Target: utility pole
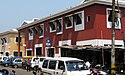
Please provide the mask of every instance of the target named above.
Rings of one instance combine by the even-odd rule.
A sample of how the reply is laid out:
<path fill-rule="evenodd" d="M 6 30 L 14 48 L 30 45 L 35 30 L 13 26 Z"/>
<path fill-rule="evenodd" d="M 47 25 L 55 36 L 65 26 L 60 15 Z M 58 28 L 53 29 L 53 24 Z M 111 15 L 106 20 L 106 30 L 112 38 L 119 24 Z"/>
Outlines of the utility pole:
<path fill-rule="evenodd" d="M 115 68 L 115 0 L 112 0 L 112 43 L 111 56 L 111 74 L 115 74 L 116 73 Z"/>
<path fill-rule="evenodd" d="M 124 55 L 123 60 L 123 71 L 125 74 L 125 42 L 124 31 L 122 29 L 122 35 L 124 46 L 123 50 L 124 54 L 123 52 Z"/>

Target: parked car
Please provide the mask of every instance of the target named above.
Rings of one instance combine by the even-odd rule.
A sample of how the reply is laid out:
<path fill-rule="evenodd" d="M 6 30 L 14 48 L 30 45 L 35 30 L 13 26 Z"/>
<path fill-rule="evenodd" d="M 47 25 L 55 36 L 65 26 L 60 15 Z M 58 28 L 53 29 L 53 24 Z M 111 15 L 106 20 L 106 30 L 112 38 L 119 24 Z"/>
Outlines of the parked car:
<path fill-rule="evenodd" d="M 17 57 L 9 57 L 9 58 L 3 61 L 2 60 L 2 65 L 5 66 L 5 67 L 10 65 L 11 67 L 13 60 Z"/>
<path fill-rule="evenodd" d="M 2 64 L 4 67 L 9 66 L 11 61 L 9 60 L 11 59 L 7 59 L 7 60 L 2 61 Z"/>
<path fill-rule="evenodd" d="M 1 65 L 3 61 L 8 59 L 8 57 L 6 56 L 2 56 L 4 55 L 0 56 L 0 63 Z"/>
<path fill-rule="evenodd" d="M 22 58 L 15 58 L 13 62 L 12 63 L 12 67 L 16 68 L 21 67 L 22 67 Z"/>
<path fill-rule="evenodd" d="M 80 75 L 86 75 L 90 74 L 90 70 L 88 68 L 85 64 L 84 61 L 76 58 L 66 57 L 60 57 L 58 58 L 47 58 L 43 60 L 42 69 L 42 71 L 43 75 L 49 75 L 47 74 L 52 75 L 56 75 L 54 74 L 59 75 L 77 75 L 75 74 Z"/>
<path fill-rule="evenodd" d="M 40 68 L 41 69 L 43 61 L 45 58 L 46 57 L 33 57 L 31 61 L 31 68 L 33 68 L 34 69 L 37 65 L 39 69 Z"/>

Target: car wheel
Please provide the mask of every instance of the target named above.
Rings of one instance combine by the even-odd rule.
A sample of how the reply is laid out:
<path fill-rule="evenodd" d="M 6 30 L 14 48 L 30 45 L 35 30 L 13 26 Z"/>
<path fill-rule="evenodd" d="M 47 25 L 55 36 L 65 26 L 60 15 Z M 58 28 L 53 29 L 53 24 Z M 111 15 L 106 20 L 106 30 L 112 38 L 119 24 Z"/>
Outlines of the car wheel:
<path fill-rule="evenodd" d="M 14 65 L 14 68 L 18 68 L 18 66 L 16 65 Z"/>

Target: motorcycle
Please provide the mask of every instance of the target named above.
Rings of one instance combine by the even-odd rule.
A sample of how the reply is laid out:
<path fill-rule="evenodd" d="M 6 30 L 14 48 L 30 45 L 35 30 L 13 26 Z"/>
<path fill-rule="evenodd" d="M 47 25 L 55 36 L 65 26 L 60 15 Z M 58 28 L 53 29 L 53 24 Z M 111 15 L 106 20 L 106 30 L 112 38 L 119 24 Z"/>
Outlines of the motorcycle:
<path fill-rule="evenodd" d="M 99 67 L 93 67 L 95 68 L 90 68 L 91 75 L 100 75 L 100 72 Z"/>
<path fill-rule="evenodd" d="M 9 74 L 9 71 L 6 69 L 1 69 L 0 71 L 0 75 L 15 75 L 16 72 L 13 70 L 12 69 L 12 73 Z"/>
<path fill-rule="evenodd" d="M 108 73 L 104 71 L 103 70 L 100 65 L 97 65 L 91 68 L 90 69 L 91 74 L 89 75 L 106 75 Z"/>

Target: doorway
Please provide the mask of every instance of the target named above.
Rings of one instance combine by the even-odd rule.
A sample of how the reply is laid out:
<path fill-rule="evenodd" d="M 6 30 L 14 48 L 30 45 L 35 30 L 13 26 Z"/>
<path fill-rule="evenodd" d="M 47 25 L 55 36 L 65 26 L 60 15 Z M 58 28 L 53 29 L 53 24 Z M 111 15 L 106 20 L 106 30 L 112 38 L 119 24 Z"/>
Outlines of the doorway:
<path fill-rule="evenodd" d="M 36 56 L 42 56 L 42 47 L 36 47 Z"/>
<path fill-rule="evenodd" d="M 47 51 L 47 56 L 50 57 L 54 57 L 54 48 L 48 48 Z"/>

